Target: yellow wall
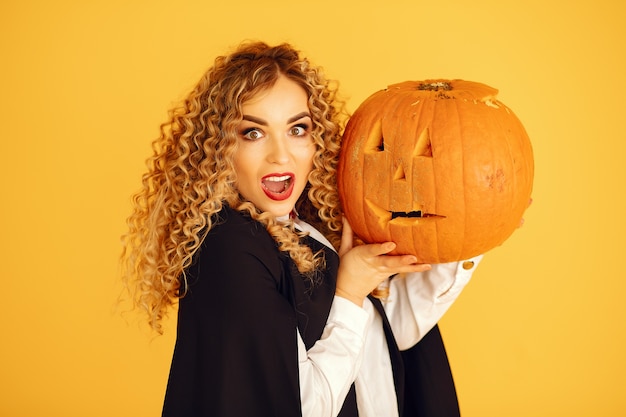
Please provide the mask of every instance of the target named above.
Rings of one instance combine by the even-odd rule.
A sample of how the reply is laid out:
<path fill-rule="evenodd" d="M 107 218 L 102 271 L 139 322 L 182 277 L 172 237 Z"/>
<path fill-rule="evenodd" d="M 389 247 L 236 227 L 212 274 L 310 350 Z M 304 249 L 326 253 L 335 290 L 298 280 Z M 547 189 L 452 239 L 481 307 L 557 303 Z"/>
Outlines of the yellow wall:
<path fill-rule="evenodd" d="M 412 79 L 459 78 L 483 82 L 500 89 L 500 99 L 515 111 L 531 135 L 536 155 L 534 203 L 526 216 L 526 225 L 486 257 L 470 285 L 442 322 L 464 417 L 563 416 L 617 416 L 626 414 L 626 278 L 620 263 L 625 257 L 626 132 L 623 101 L 626 94 L 626 6 L 620 0 L 526 1 L 487 0 L 405 1 L 236 1 L 21 0 L 0 4 L 1 247 L 3 299 L 0 318 L 0 416 L 159 416 L 173 342 L 173 319 L 166 335 L 155 339 L 111 311 L 119 286 L 116 280 L 119 240 L 150 144 L 171 103 L 183 95 L 218 54 L 245 38 L 292 42 L 341 82 L 352 111 L 367 95 L 391 83 Z"/>

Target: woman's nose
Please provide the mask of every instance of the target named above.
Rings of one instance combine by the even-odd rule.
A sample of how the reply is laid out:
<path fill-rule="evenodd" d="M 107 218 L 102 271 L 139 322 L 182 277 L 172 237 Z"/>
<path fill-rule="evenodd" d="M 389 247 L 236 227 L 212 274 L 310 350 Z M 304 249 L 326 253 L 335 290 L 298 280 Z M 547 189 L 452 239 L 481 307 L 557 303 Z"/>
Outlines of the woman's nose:
<path fill-rule="evenodd" d="M 285 139 L 280 137 L 272 136 L 272 138 L 269 142 L 269 147 L 267 157 L 269 162 L 279 164 L 283 164 L 289 162 L 289 157 L 288 146 Z"/>

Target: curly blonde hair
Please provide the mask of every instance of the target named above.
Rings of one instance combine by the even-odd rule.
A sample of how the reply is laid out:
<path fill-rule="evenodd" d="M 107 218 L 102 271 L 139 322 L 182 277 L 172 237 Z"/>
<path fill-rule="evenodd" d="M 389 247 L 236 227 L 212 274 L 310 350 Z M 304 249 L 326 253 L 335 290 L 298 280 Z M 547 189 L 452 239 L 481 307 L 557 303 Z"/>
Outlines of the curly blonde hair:
<path fill-rule="evenodd" d="M 242 104 L 258 93 L 271 87 L 281 74 L 299 84 L 308 93 L 308 105 L 313 121 L 312 137 L 316 146 L 313 167 L 307 186 L 296 206 L 300 218 L 316 227 L 337 247 L 340 241 L 341 219 L 335 176 L 340 144 L 340 137 L 347 118 L 343 101 L 337 99 L 337 83 L 326 79 L 321 68 L 313 66 L 287 43 L 272 47 L 262 42 L 244 43 L 230 55 L 219 57 L 181 104 L 169 112 L 169 121 L 160 125 L 160 135 L 152 144 L 153 154 L 147 161 L 148 171 L 142 176 L 142 188 L 133 197 L 133 211 L 128 220 L 128 231 L 123 237 L 123 249 L 121 257 L 122 276 L 135 306 L 147 313 L 149 325 L 162 334 L 161 319 L 183 294 L 186 287 L 185 270 L 190 266 L 204 238 L 215 223 L 215 215 L 226 205 L 243 212 L 262 223 L 277 243 L 280 250 L 288 253 L 302 273 L 311 274 L 324 263 L 323 255 L 313 253 L 309 247 L 300 244 L 301 234 L 279 222 L 269 213 L 260 212 L 252 203 L 243 199 L 236 188 L 236 173 L 233 167 L 233 157 L 236 146 L 236 127 L 242 120 Z"/>

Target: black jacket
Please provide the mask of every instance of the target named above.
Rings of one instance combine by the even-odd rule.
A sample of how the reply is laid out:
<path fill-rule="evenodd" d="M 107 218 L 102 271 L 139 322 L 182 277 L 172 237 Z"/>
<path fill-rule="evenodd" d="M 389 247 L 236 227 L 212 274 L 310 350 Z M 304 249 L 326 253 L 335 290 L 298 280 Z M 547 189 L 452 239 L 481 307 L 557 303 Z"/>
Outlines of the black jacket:
<path fill-rule="evenodd" d="M 324 250 L 327 267 L 315 277 L 316 285 L 311 286 L 310 281 L 300 274 L 291 260 L 277 249 L 277 245 L 261 224 L 229 208 L 225 208 L 220 214 L 220 221 L 205 238 L 193 264 L 187 272 L 188 291 L 179 304 L 177 337 L 163 409 L 163 417 L 196 417 L 207 416 L 234 417 L 251 416 L 292 417 L 301 415 L 298 370 L 296 327 L 299 331 L 308 349 L 319 339 L 326 323 L 333 297 L 338 264 L 338 254 L 311 238 L 304 238 L 313 251 Z M 441 413 L 417 414 L 437 398 L 456 407 L 456 395 L 442 343 L 423 343 L 429 340 L 441 341 L 438 331 L 432 332 L 414 348 L 401 355 L 391 337 L 390 329 L 386 329 L 393 362 L 400 409 L 407 408 L 403 417 L 424 416 L 455 416 Z M 357 416 L 355 394 L 352 388 L 340 417 Z M 445 390 L 438 388 L 441 378 L 444 382 Z M 405 362 L 410 364 L 410 372 L 405 371 Z M 405 408 L 405 391 L 410 399 Z M 425 353 L 419 346 L 427 346 Z"/>

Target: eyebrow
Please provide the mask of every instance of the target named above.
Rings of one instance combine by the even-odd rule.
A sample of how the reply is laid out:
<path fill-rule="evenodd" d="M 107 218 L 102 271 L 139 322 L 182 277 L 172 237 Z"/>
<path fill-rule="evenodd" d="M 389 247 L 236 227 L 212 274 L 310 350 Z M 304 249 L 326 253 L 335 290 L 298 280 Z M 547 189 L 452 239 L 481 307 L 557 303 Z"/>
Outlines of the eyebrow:
<path fill-rule="evenodd" d="M 268 124 L 266 120 L 250 115 L 243 115 L 243 120 L 250 121 L 258 124 L 263 126 L 267 126 Z M 311 118 L 311 116 L 309 112 L 302 112 L 292 117 L 287 120 L 287 124 L 289 124 L 301 119 L 305 117 L 307 117 Z"/>

